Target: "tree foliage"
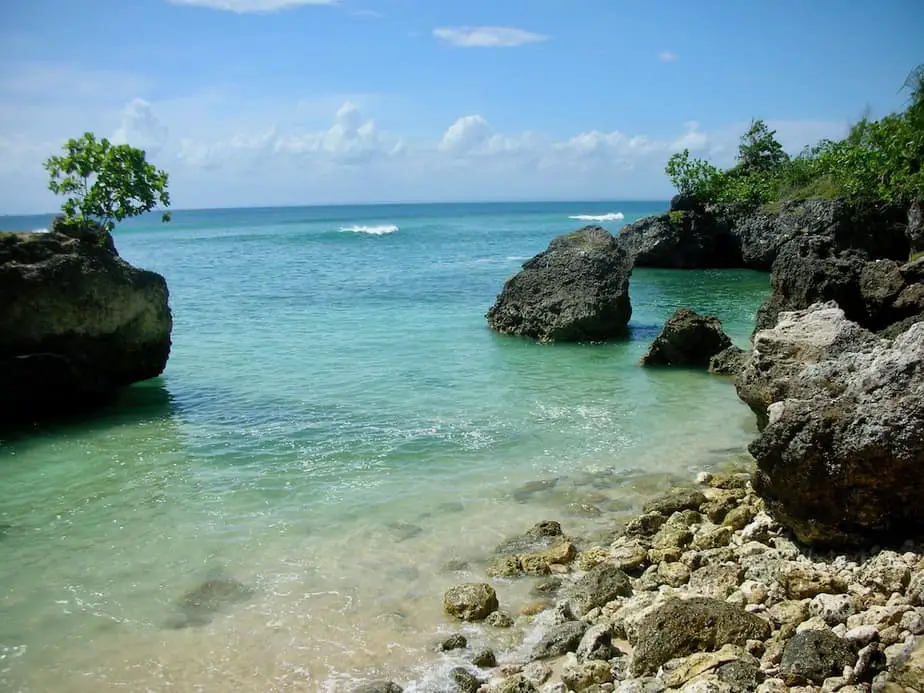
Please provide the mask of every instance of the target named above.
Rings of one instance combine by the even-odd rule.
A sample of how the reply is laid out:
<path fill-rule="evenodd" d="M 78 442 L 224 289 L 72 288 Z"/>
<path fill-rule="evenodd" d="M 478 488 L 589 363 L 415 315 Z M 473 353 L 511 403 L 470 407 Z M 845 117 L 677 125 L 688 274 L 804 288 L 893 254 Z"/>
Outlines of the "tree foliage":
<path fill-rule="evenodd" d="M 83 222 L 96 221 L 109 232 L 118 221 L 149 212 L 158 206 L 169 207 L 168 174 L 147 161 L 145 152 L 125 144 L 114 145 L 104 138 L 99 140 L 91 133 L 85 133 L 81 138 L 68 140 L 63 147 L 64 155 L 50 157 L 44 165 L 50 176 L 49 190 L 67 197 L 61 208 L 67 220 Z M 170 213 L 165 211 L 161 219 L 165 222 L 170 220 Z"/>
<path fill-rule="evenodd" d="M 837 141 L 823 140 L 790 159 L 764 122 L 756 119 L 742 137 L 735 167 L 722 171 L 703 160 L 691 158 L 687 150 L 672 156 L 665 170 L 678 192 L 702 201 L 754 205 L 789 199 L 805 199 L 811 197 L 839 197 L 870 202 L 903 204 L 924 200 L 924 65 L 913 71 L 904 85 L 910 93 L 905 110 L 874 120 L 864 117 L 855 124 L 845 138 Z"/>

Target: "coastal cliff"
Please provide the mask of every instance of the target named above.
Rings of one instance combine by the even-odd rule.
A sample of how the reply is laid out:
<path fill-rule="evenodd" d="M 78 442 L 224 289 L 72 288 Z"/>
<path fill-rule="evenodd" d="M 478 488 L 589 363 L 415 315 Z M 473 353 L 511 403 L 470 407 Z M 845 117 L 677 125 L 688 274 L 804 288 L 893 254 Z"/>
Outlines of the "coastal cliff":
<path fill-rule="evenodd" d="M 161 275 L 133 267 L 119 257 L 109 233 L 99 228 L 66 226 L 57 219 L 48 233 L 0 233 L 0 390 L 0 416 L 4 422 L 40 419 L 48 415 L 81 410 L 125 386 L 157 376 L 164 370 L 170 351 L 172 322 L 166 282 Z"/>

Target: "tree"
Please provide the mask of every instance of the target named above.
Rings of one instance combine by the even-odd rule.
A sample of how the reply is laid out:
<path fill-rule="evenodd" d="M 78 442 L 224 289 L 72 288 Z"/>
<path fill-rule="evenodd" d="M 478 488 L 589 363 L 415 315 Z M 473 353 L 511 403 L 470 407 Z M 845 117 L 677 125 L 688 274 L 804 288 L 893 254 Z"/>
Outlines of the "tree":
<path fill-rule="evenodd" d="M 719 170 L 704 160 L 690 157 L 689 149 L 673 154 L 668 161 L 665 170 L 673 185 L 681 195 L 691 197 L 703 202 L 709 200 L 714 193 L 719 174 Z"/>
<path fill-rule="evenodd" d="M 149 212 L 157 206 L 168 207 L 171 202 L 167 190 L 168 174 L 146 161 L 145 152 L 125 144 L 113 145 L 105 138 L 99 140 L 89 131 L 78 139 L 70 139 L 64 144 L 64 155 L 51 157 L 43 164 L 50 176 L 49 189 L 56 194 L 68 196 L 62 206 L 66 220 L 73 222 L 97 222 L 109 232 L 118 221 Z M 162 221 L 170 221 L 170 212 L 163 212 Z"/>
<path fill-rule="evenodd" d="M 763 120 L 752 120 L 749 128 L 741 138 L 737 160 L 739 167 L 747 172 L 756 172 L 763 173 L 773 171 L 779 168 L 789 160 L 789 156 L 783 149 L 781 144 L 775 139 L 776 131 L 770 130 Z"/>

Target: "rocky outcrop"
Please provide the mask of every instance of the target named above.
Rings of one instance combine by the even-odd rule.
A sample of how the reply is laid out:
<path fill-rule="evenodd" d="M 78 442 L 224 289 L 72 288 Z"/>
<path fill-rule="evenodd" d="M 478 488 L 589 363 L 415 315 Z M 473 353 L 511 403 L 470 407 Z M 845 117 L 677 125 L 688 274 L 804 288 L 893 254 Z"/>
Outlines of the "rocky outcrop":
<path fill-rule="evenodd" d="M 618 241 L 626 249 L 636 266 L 677 269 L 722 268 L 741 267 L 743 262 L 739 242 L 733 234 L 729 223 L 722 217 L 710 212 L 674 209 L 671 213 L 645 218 L 625 226 L 619 233 Z"/>
<path fill-rule="evenodd" d="M 623 335 L 631 314 L 629 294 L 629 278 L 632 267 L 628 254 L 604 228 L 590 226 L 552 240 L 547 250 L 523 264 L 522 270 L 508 281 L 487 315 L 489 326 L 499 332 L 528 337 L 547 342 L 601 341 Z"/>
<path fill-rule="evenodd" d="M 0 392 L 0 416 L 5 423 L 15 419 L 33 419 L 60 412 L 84 410 L 88 403 L 104 398 L 123 386 L 158 376 L 164 370 L 170 350 L 172 322 L 165 279 L 156 273 L 134 268 L 119 257 L 108 233 L 99 228 L 67 225 L 57 221 L 48 233 L 0 233 Z"/>
<path fill-rule="evenodd" d="M 701 316 L 691 309 L 681 307 L 670 317 L 641 360 L 642 365 L 679 365 L 683 366 L 708 367 L 712 358 L 732 345 L 731 340 L 724 332 L 720 321 L 715 316 Z"/>
<path fill-rule="evenodd" d="M 924 404 L 924 323 L 916 323 L 893 341 L 883 340 L 846 319 L 842 310 L 832 303 L 815 305 L 806 310 L 782 314 L 775 328 L 757 333 L 754 349 L 736 384 L 740 397 L 757 413 L 762 432 L 749 448 L 758 463 L 753 485 L 776 517 L 804 543 L 827 545 L 898 541 L 924 532 Z"/>

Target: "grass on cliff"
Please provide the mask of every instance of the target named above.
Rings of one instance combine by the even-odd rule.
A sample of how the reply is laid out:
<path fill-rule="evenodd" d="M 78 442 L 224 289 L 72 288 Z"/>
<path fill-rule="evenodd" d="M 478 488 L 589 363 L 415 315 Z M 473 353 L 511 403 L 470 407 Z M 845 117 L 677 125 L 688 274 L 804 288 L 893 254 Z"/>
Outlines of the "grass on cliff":
<path fill-rule="evenodd" d="M 735 166 L 723 170 L 702 159 L 692 158 L 688 149 L 673 155 L 666 166 L 666 172 L 679 194 L 701 203 L 725 203 L 776 210 L 783 202 L 819 198 L 841 198 L 863 202 L 903 204 L 924 200 L 924 66 L 920 66 L 910 74 L 904 85 L 910 94 L 905 109 L 876 120 L 860 119 L 843 140 L 823 140 L 794 157 L 789 156 L 776 139 L 776 133 L 760 120 L 754 120 L 741 139 Z"/>

